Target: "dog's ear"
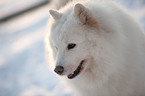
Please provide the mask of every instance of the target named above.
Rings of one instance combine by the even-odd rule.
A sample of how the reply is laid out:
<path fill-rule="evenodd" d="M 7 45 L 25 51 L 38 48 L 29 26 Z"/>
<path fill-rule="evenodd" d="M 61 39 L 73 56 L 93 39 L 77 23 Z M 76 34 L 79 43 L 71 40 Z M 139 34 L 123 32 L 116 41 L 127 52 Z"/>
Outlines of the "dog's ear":
<path fill-rule="evenodd" d="M 63 15 L 55 10 L 49 10 L 50 15 L 56 20 L 60 18 L 60 17 Z"/>
<path fill-rule="evenodd" d="M 80 22 L 81 23 L 84 25 L 85 25 L 93 27 L 97 26 L 97 23 L 88 9 L 81 4 L 79 4 L 79 3 L 75 5 L 74 10 L 74 14 L 76 18 L 77 16 L 77 18 Z"/>

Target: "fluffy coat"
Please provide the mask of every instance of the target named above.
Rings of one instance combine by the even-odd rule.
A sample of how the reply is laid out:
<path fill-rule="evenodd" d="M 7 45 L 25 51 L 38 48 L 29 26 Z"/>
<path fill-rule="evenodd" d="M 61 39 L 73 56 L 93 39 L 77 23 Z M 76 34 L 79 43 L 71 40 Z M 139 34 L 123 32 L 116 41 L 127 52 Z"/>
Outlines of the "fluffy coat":
<path fill-rule="evenodd" d="M 143 31 L 132 17 L 119 5 L 111 1 L 103 0 L 87 0 L 85 1 L 74 1 L 68 4 L 59 10 L 50 10 L 51 17 L 49 21 L 47 34 L 46 37 L 46 44 L 49 55 L 49 59 L 54 66 L 52 68 L 58 65 L 64 66 L 64 70 L 62 78 L 70 85 L 76 95 L 77 96 L 145 96 L 145 36 Z M 72 73 L 77 67 L 80 64 L 81 60 L 85 60 L 82 71 L 79 74 L 79 75 L 72 79 L 68 79 L 66 75 Z M 68 50 L 67 47 L 69 43 L 75 43 L 76 45 L 75 49 Z"/>

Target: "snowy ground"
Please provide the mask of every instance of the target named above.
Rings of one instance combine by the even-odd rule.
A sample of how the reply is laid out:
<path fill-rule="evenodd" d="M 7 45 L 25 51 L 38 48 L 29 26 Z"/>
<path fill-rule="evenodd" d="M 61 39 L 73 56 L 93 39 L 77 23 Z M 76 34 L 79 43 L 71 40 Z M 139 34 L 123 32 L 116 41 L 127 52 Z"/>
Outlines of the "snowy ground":
<path fill-rule="evenodd" d="M 44 35 L 46 28 L 46 24 L 48 20 L 49 17 L 48 12 L 49 7 L 48 5 L 40 8 L 34 11 L 21 15 L 6 22 L 2 23 L 0 23 L 0 96 L 72 96 L 70 92 L 64 87 L 62 83 L 60 83 L 57 76 L 54 72 L 49 69 L 48 64 L 49 64 L 46 59 L 45 55 L 43 39 L 44 39 Z M 118 1 L 130 11 L 131 13 L 138 21 L 144 29 L 145 31 L 145 0 L 116 0 Z"/>

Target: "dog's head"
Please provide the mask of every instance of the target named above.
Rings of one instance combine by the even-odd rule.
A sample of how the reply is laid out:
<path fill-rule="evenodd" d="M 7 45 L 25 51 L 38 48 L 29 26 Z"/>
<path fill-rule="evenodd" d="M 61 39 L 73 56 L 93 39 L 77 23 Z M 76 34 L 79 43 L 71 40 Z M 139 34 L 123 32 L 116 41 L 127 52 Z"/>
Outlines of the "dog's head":
<path fill-rule="evenodd" d="M 99 23 L 99 21 L 97 21 L 96 16 L 89 11 L 89 9 L 80 4 L 76 4 L 74 8 L 73 9 L 69 8 L 63 12 L 59 12 L 55 10 L 51 10 L 49 11 L 51 15 L 51 20 L 49 26 L 49 30 L 47 39 L 49 39 L 48 42 L 50 46 L 50 53 L 52 56 L 55 66 L 54 70 L 57 74 L 62 75 L 67 75 L 68 78 L 71 79 L 88 71 L 93 71 L 93 69 L 99 71 L 103 74 L 107 71 L 107 66 L 111 67 L 109 66 L 111 65 L 107 65 L 107 63 L 111 63 L 115 61 L 111 59 L 115 57 L 111 50 L 116 51 L 116 49 L 111 46 L 109 46 L 116 42 L 115 41 L 111 41 L 111 37 L 109 43 L 109 38 L 106 36 L 110 36 L 110 31 L 115 31 L 110 29 L 112 28 L 106 28 L 109 26 L 104 27 L 100 27 L 104 24 L 103 23 Z M 108 31 L 108 33 L 104 34 L 106 33 L 103 31 Z M 106 66 L 103 69 L 102 66 Z M 96 69 L 96 65 L 97 67 L 99 69 Z M 95 67 L 94 65 L 95 62 Z"/>

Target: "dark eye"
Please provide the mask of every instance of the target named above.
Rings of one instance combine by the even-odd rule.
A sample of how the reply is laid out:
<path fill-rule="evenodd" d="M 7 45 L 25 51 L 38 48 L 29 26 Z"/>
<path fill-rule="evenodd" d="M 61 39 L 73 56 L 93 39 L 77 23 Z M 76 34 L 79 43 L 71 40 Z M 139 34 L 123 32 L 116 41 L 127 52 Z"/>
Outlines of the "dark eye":
<path fill-rule="evenodd" d="M 55 47 L 56 50 L 59 50 L 57 49 L 59 48 Z"/>
<path fill-rule="evenodd" d="M 77 44 L 71 43 L 69 44 L 68 44 L 67 48 L 70 49 L 74 48 L 76 45 Z"/>

